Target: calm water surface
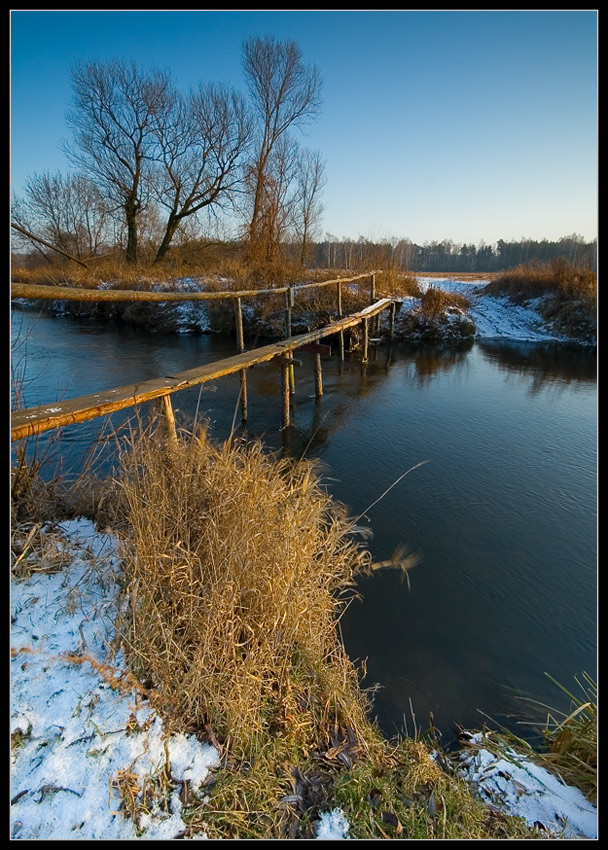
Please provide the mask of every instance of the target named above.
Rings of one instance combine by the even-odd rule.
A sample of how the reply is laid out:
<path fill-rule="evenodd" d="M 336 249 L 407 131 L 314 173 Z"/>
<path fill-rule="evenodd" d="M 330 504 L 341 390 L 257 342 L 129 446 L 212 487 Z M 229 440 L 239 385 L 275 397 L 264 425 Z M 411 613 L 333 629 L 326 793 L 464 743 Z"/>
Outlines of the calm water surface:
<path fill-rule="evenodd" d="M 545 672 L 575 691 L 574 675 L 596 672 L 597 547 L 596 484 L 597 407 L 595 354 L 557 344 L 528 344 L 487 341 L 456 350 L 404 345 L 376 349 L 368 366 L 334 357 L 324 360 L 324 396 L 318 403 L 314 397 L 312 355 L 299 353 L 292 428 L 280 434 L 280 373 L 277 364 L 264 364 L 248 372 L 249 414 L 247 433 L 274 448 L 321 459 L 328 490 L 356 516 L 364 512 L 374 535 L 370 543 L 374 560 L 386 560 L 402 544 L 420 554 L 420 563 L 409 572 L 410 586 L 396 573 L 382 570 L 360 584 L 362 600 L 352 603 L 341 623 L 349 656 L 367 662 L 366 684 L 379 683 L 374 709 L 386 734 L 417 725 L 426 730 L 430 711 L 447 744 L 453 737 L 454 722 L 470 728 L 500 723 L 526 734 L 519 722 L 530 714 L 522 695 L 565 710 L 569 706 Z M 234 342 L 214 336 L 152 335 L 139 329 L 17 311 L 13 315 L 13 370 L 24 377 L 25 406 L 51 402 L 187 369 L 234 354 Z M 238 377 L 173 395 L 175 406 L 187 417 L 207 417 L 218 440 L 228 435 L 237 412 Z M 87 447 L 101 435 L 100 420 L 63 429 L 58 447 L 64 471 L 77 470 Z M 369 510 L 369 506 L 406 471 L 420 463 Z M 112 416 L 113 427 L 129 417 L 128 411 Z"/>

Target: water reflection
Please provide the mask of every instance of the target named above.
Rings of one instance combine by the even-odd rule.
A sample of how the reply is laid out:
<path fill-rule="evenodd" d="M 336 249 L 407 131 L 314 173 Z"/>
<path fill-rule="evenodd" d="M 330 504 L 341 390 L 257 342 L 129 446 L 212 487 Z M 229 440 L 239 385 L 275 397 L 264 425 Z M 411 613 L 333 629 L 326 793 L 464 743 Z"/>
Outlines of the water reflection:
<path fill-rule="evenodd" d="M 488 340 L 476 343 L 490 363 L 495 363 L 500 370 L 512 372 L 531 378 L 530 392 L 534 394 L 549 383 L 558 387 L 580 382 L 597 382 L 597 362 L 595 356 L 583 347 L 552 343 L 543 343 L 507 342 Z"/>
<path fill-rule="evenodd" d="M 410 718 L 410 702 L 421 726 L 432 710 L 437 726 L 449 733 L 452 722 L 480 726 L 483 712 L 501 720 L 514 709 L 513 693 L 525 693 L 558 708 L 554 687 L 543 679 L 545 670 L 566 686 L 582 670 L 594 673 L 596 644 L 596 358 L 592 353 L 563 346 L 484 341 L 453 347 L 399 344 L 371 348 L 367 365 L 355 359 L 323 358 L 323 397 L 316 399 L 312 355 L 298 352 L 291 427 L 281 432 L 280 367 L 274 362 L 247 370 L 249 418 L 245 429 L 238 421 L 240 384 L 238 375 L 174 394 L 174 407 L 184 426 L 208 418 L 212 439 L 225 440 L 232 430 L 291 456 L 317 458 L 325 466 L 327 490 L 357 517 L 404 472 L 422 461 L 430 461 L 392 488 L 369 513 L 373 561 L 387 560 L 401 543 L 420 552 L 424 559 L 411 573 L 411 592 L 395 573 L 381 571 L 361 583 L 362 601 L 351 605 L 342 623 L 347 650 L 353 659 L 368 659 L 369 684 L 380 683 L 375 707 L 382 726 L 389 734 Z M 71 397 L 162 374 L 171 374 L 234 354 L 234 341 L 213 337 L 153 336 L 124 327 L 109 329 L 76 320 L 43 317 L 29 338 L 26 376 L 30 404 L 56 401 L 58 388 L 69 384 Z M 94 439 L 106 449 L 100 419 L 63 429 L 58 443 L 65 470 L 74 469 Z M 113 427 L 135 415 L 127 410 L 110 418 Z"/>

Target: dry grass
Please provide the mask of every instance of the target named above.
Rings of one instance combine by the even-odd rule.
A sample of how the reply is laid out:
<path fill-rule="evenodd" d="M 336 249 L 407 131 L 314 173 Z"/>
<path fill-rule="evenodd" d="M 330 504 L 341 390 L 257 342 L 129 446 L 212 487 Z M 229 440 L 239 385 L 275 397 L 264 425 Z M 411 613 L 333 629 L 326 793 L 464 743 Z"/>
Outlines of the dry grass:
<path fill-rule="evenodd" d="M 547 296 L 541 309 L 543 317 L 549 326 L 557 333 L 585 343 L 597 343 L 597 272 L 588 266 L 578 266 L 560 258 L 549 264 L 528 263 L 501 275 L 485 287 L 484 292 L 489 295 L 502 296 L 506 295 L 517 303 L 540 297 Z"/>
<path fill-rule="evenodd" d="M 582 682 L 574 678 L 580 690 L 580 695 L 573 694 L 558 683 L 552 680 L 572 701 L 569 713 L 560 713 L 552 709 L 548 711 L 543 732 L 546 747 L 540 756 L 550 770 L 559 774 L 566 783 L 580 788 L 588 799 L 595 803 L 597 799 L 597 685 L 587 674 L 583 674 Z"/>
<path fill-rule="evenodd" d="M 436 287 L 429 287 L 421 296 L 421 312 L 427 316 L 436 317 L 444 313 L 447 308 L 454 307 L 464 310 L 470 308 L 470 301 L 465 297 L 457 293 L 447 292 Z"/>
<path fill-rule="evenodd" d="M 353 539 L 354 524 L 323 490 L 313 463 L 280 460 L 263 452 L 261 445 L 230 442 L 213 447 L 204 430 L 196 436 L 181 433 L 178 448 L 168 446 L 162 428 L 150 427 L 132 438 L 118 480 L 108 484 L 104 512 L 120 536 L 130 609 L 116 625 L 132 669 L 117 680 L 113 668 L 98 664 L 98 672 L 114 687 L 135 687 L 144 693 L 172 727 L 204 736 L 222 751 L 222 766 L 211 773 L 202 791 L 211 797 L 183 796 L 186 838 L 203 831 L 211 838 L 312 838 L 319 813 L 341 806 L 350 823 L 353 838 L 539 838 L 516 819 L 488 810 L 450 769 L 446 760 L 430 757 L 431 746 L 420 740 L 386 741 L 368 719 L 369 695 L 360 690 L 358 673 L 345 653 L 336 628 L 357 574 L 386 566 L 403 568 L 398 552 L 389 564 L 372 564 L 370 555 Z M 62 537 L 40 523 L 21 524 L 14 539 L 15 570 L 24 575 L 39 569 L 57 570 L 71 557 Z M 110 801 L 136 820 L 157 800 L 169 796 L 169 772 L 164 768 L 150 777 L 137 777 L 126 769 L 111 778 Z M 73 656 L 73 663 L 96 663 L 87 656 Z"/>
<path fill-rule="evenodd" d="M 131 533 L 124 543 L 125 568 L 128 574 L 131 605 L 129 621 L 123 624 L 125 646 L 133 667 L 143 681 L 151 682 L 169 698 L 181 725 L 199 731 L 206 728 L 233 751 L 251 752 L 260 736 L 270 734 L 329 745 L 338 726 L 355 734 L 366 725 L 367 702 L 358 686 L 358 677 L 337 636 L 337 620 L 346 603 L 342 592 L 351 585 L 357 572 L 368 564 L 369 556 L 352 540 L 350 522 L 321 488 L 313 465 L 277 460 L 266 455 L 261 446 L 229 442 L 216 449 L 203 431 L 198 437 L 183 437 L 177 450 L 168 452 L 159 432 L 136 437 L 124 459 L 123 486 Z"/>
<path fill-rule="evenodd" d="M 376 281 L 378 297 L 388 297 L 392 296 L 399 297 L 412 297 L 419 298 L 423 295 L 418 282 L 415 276 L 407 273 L 396 270 L 390 270 L 379 273 L 376 277 Z"/>
<path fill-rule="evenodd" d="M 595 300 L 597 296 L 597 272 L 590 267 L 571 264 L 562 257 L 547 264 L 531 262 L 504 273 L 488 284 L 484 291 L 491 295 L 508 295 L 515 299 L 527 299 L 551 293 L 561 298 L 574 299 Z"/>

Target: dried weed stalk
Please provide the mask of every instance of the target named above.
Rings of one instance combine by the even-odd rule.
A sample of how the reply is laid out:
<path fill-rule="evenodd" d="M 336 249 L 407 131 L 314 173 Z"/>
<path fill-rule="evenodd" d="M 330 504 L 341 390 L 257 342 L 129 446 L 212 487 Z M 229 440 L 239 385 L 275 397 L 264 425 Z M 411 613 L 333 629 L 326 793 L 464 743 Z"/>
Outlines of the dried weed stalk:
<path fill-rule="evenodd" d="M 358 572 L 369 565 L 369 556 L 352 537 L 352 522 L 322 489 L 313 464 L 270 458 L 260 446 L 230 441 L 216 449 L 204 433 L 181 439 L 177 451 L 166 448 L 159 433 L 136 437 L 123 460 L 122 484 L 128 505 L 130 533 L 123 541 L 124 563 L 129 579 L 130 620 L 123 624 L 124 644 L 137 675 L 161 690 L 175 706 L 181 722 L 199 730 L 209 726 L 218 738 L 232 746 L 249 749 L 262 733 L 329 742 L 337 726 L 357 732 L 366 725 L 367 698 L 359 689 L 359 678 L 337 635 L 337 623 Z"/>

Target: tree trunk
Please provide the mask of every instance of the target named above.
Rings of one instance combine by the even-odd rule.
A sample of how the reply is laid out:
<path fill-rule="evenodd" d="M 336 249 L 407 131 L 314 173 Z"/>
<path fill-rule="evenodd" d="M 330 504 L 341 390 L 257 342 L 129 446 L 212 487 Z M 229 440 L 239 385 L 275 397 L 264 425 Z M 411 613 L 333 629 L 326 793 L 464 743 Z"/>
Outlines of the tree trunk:
<path fill-rule="evenodd" d="M 127 230 L 126 261 L 133 264 L 137 262 L 138 246 L 138 227 L 137 216 L 141 208 L 139 201 L 132 194 L 126 202 L 124 207 Z"/>
<path fill-rule="evenodd" d="M 163 260 L 167 253 L 178 226 L 179 222 L 179 218 L 172 213 L 169 217 L 162 241 L 157 251 L 153 264 L 157 264 Z"/>

